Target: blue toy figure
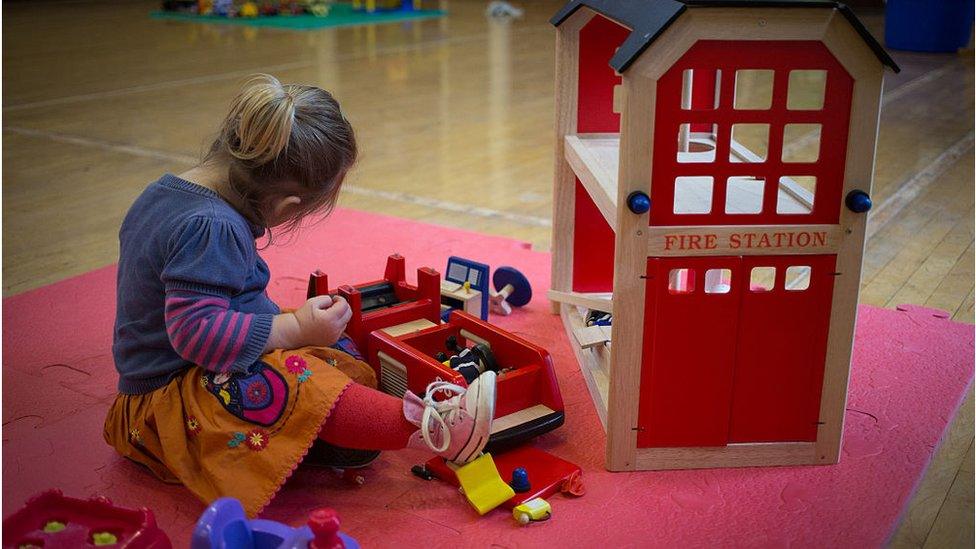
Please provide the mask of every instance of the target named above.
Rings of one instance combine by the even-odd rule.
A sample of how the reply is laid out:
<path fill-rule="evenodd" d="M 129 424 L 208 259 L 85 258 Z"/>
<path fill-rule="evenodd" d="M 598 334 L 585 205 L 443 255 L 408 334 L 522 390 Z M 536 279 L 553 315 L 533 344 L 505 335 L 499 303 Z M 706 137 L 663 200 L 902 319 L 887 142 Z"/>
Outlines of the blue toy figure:
<path fill-rule="evenodd" d="M 233 6 L 233 0 L 213 0 L 211 15 L 227 17 L 232 15 L 231 13 Z"/>
<path fill-rule="evenodd" d="M 295 528 L 273 521 L 260 519 L 248 520 L 238 499 L 225 497 L 217 500 L 206 509 L 197 522 L 191 542 L 191 549 L 342 549 L 359 549 L 358 543 L 352 538 L 339 532 L 340 522 L 334 510 L 326 508 L 317 509 L 310 514 L 307 525 Z"/>

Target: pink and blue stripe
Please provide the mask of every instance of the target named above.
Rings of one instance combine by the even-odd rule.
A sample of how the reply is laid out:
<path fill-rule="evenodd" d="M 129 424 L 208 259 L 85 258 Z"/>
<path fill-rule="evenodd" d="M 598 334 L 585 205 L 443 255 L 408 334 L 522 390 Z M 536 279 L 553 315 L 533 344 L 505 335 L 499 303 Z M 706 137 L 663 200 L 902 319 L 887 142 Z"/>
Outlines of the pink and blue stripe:
<path fill-rule="evenodd" d="M 168 292 L 165 304 L 165 320 L 169 339 L 174 349 L 184 359 L 211 371 L 228 372 L 245 349 L 253 315 L 230 310 L 228 299 L 181 290 Z"/>

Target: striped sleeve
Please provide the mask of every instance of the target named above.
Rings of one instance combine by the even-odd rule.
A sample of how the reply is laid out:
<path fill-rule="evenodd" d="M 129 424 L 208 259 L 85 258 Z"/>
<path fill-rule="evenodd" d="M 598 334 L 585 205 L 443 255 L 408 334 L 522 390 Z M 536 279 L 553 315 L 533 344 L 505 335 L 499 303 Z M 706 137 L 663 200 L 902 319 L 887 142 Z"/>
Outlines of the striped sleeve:
<path fill-rule="evenodd" d="M 161 273 L 165 288 L 164 312 L 167 335 L 174 350 L 187 361 L 216 372 L 244 371 L 262 355 L 269 336 L 274 315 L 244 313 L 230 309 L 230 298 L 243 290 L 248 274 L 255 268 L 256 252 L 253 237 L 246 226 L 227 220 L 208 218 L 195 218 L 186 224 L 171 240 L 167 261 Z"/>
<path fill-rule="evenodd" d="M 165 314 L 168 337 L 175 351 L 183 358 L 206 369 L 217 372 L 243 371 L 261 356 L 271 328 L 272 315 L 248 314 L 230 310 L 228 299 L 205 294 L 174 290 L 166 293 Z"/>

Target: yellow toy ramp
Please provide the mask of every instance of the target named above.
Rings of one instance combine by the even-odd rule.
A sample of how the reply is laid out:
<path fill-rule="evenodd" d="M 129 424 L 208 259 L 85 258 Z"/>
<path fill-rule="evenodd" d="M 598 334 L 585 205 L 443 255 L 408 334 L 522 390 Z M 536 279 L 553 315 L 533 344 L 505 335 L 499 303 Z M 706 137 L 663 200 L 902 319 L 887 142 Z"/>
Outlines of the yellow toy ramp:
<path fill-rule="evenodd" d="M 506 483 L 501 478 L 490 454 L 486 453 L 468 464 L 458 467 L 450 465 L 457 477 L 465 496 L 481 516 L 490 511 L 516 495 L 514 490 Z"/>

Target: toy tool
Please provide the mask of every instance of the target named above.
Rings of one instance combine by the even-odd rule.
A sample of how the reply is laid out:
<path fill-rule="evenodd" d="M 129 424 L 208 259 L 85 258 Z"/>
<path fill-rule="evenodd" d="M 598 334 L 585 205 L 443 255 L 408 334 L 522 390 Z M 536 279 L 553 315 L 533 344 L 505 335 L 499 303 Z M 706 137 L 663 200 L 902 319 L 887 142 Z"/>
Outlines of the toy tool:
<path fill-rule="evenodd" d="M 557 137 L 554 194 L 551 300 L 562 318 L 607 437 L 606 468 L 615 470 L 816 464 L 835 464 L 840 457 L 857 301 L 884 72 L 897 66 L 846 5 L 810 0 L 779 2 L 570 0 L 550 21 L 557 27 Z M 613 331 L 584 325 L 591 310 L 612 314 Z"/>
<path fill-rule="evenodd" d="M 497 507 L 514 496 L 515 492 L 509 485 L 502 480 L 492 458 L 491 454 L 486 453 L 473 461 L 460 467 L 448 463 L 448 467 L 452 469 L 465 496 L 471 505 L 482 515 Z"/>

